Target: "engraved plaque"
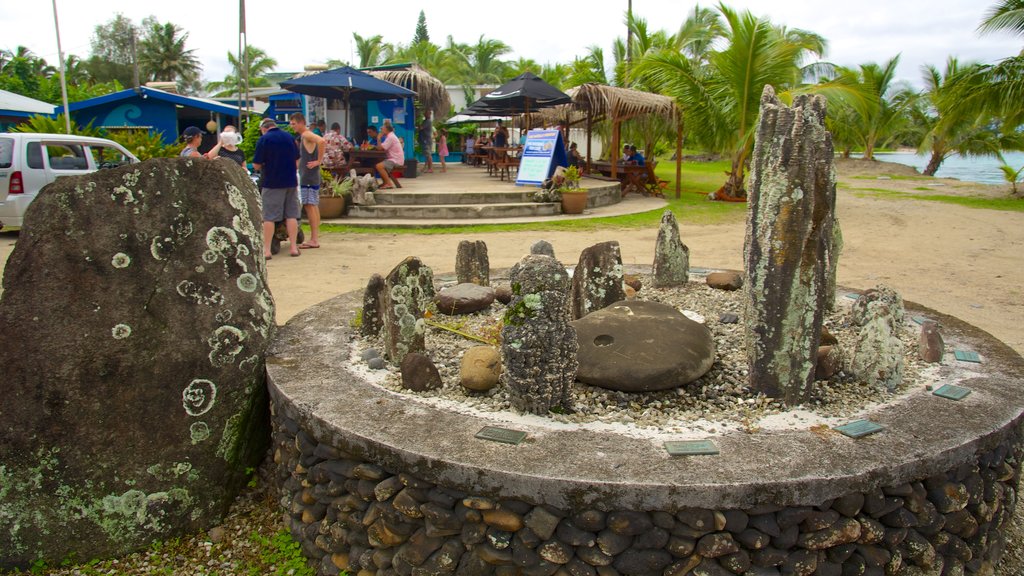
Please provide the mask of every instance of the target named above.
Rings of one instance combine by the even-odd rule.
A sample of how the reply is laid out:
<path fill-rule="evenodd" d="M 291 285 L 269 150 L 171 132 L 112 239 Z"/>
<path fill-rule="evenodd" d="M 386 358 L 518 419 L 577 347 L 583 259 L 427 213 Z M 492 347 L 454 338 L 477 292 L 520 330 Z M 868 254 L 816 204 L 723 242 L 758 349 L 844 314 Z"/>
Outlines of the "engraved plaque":
<path fill-rule="evenodd" d="M 695 441 L 668 441 L 664 442 L 664 447 L 670 456 L 701 455 L 715 455 L 719 454 L 719 450 L 711 440 L 697 440 Z"/>
<path fill-rule="evenodd" d="M 845 297 L 851 300 L 855 300 L 855 301 L 859 299 L 861 295 L 857 293 L 847 293 L 846 292 Z"/>
<path fill-rule="evenodd" d="M 835 430 L 851 438 L 860 438 L 883 430 L 882 426 L 876 423 L 866 420 L 857 420 L 835 428 Z"/>
<path fill-rule="evenodd" d="M 981 360 L 977 352 L 971 351 L 958 350 L 954 350 L 955 359 L 961 361 L 977 363 L 981 363 Z"/>
<path fill-rule="evenodd" d="M 490 426 L 486 426 L 476 433 L 475 438 L 510 444 L 517 445 L 523 441 L 528 436 L 526 432 L 519 431 L 497 427 Z"/>
<path fill-rule="evenodd" d="M 953 400 L 960 400 L 970 394 L 971 390 L 968 388 L 950 384 L 946 384 L 932 392 L 934 395 Z"/>
<path fill-rule="evenodd" d="M 923 325 L 924 321 L 925 322 L 930 320 L 926 317 L 922 316 L 913 316 L 911 317 L 914 322 L 919 325 Z"/>

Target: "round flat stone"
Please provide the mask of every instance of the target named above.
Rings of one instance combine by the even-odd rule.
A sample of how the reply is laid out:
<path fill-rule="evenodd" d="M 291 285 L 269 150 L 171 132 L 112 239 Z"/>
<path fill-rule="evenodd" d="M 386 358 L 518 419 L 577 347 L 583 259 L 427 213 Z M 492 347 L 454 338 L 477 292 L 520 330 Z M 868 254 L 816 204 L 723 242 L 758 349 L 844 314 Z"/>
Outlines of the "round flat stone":
<path fill-rule="evenodd" d="M 629 392 L 640 392 L 669 389 L 684 385 L 698 378 L 711 368 L 715 357 L 715 349 L 711 332 L 703 325 L 691 320 L 671 306 L 655 302 L 635 301 L 620 301 L 573 322 L 579 341 L 577 380 L 589 384 L 610 389 Z"/>

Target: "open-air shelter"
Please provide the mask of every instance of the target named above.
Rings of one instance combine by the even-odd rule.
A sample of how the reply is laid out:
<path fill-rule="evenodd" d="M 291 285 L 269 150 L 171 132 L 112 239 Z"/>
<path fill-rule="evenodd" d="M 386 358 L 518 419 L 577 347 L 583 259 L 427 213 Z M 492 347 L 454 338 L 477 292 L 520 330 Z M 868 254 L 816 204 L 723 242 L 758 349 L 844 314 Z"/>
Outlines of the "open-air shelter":
<path fill-rule="evenodd" d="M 568 127 L 585 121 L 587 136 L 587 164 L 591 164 L 591 144 L 593 124 L 604 119 L 610 120 L 612 128 L 612 177 L 616 177 L 616 164 L 613 157 L 620 145 L 620 129 L 623 122 L 644 115 L 653 115 L 676 124 L 676 199 L 681 195 L 681 171 L 683 118 L 675 100 L 669 97 L 632 89 L 598 84 L 588 83 L 566 90 L 573 102 L 540 112 L 537 116 L 549 124 L 561 122 Z"/>

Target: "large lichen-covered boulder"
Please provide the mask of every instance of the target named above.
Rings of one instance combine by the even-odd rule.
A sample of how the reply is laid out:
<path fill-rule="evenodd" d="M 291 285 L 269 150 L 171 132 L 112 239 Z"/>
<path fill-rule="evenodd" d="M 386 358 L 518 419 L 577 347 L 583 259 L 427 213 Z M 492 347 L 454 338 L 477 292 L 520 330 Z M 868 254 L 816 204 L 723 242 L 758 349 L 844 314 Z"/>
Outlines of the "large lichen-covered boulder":
<path fill-rule="evenodd" d="M 407 353 L 425 351 L 425 325 L 423 319 L 425 313 L 435 297 L 432 269 L 424 264 L 418 257 L 407 257 L 388 274 L 384 283 L 384 308 L 383 335 L 386 357 L 393 363 L 400 365 Z"/>
<path fill-rule="evenodd" d="M 554 407 L 570 408 L 571 390 L 578 369 L 577 354 L 578 345 L 576 332 L 569 322 L 568 297 L 569 278 L 564 266 L 554 258 L 542 255 L 528 255 L 512 267 L 510 275 L 513 291 L 513 298 L 506 312 L 501 333 L 501 359 L 505 369 L 501 376 L 501 382 L 509 387 L 513 406 L 521 410 L 537 414 L 544 414 Z"/>
<path fill-rule="evenodd" d="M 219 523 L 253 467 L 260 461 L 269 440 L 263 358 L 274 327 L 274 305 L 267 287 L 259 224 L 261 218 L 258 192 L 244 171 L 231 162 L 174 158 L 156 160 L 76 177 L 62 178 L 45 188 L 29 208 L 17 245 L 6 264 L 0 301 L 0 331 L 6 335 L 0 354 L 3 377 L 0 381 L 0 567 L 25 566 L 40 559 L 53 563 L 69 557 L 94 558 L 123 554 L 178 535 L 202 530 Z"/>
<path fill-rule="evenodd" d="M 571 302 L 573 319 L 579 319 L 590 313 L 626 298 L 620 247 L 618 241 L 607 241 L 590 246 L 581 252 L 577 265 L 574 270 L 571 285 Z"/>
<path fill-rule="evenodd" d="M 751 186 L 744 254 L 747 283 L 745 287 L 745 339 L 751 387 L 792 405 L 808 400 L 812 390 L 820 333 L 826 307 L 827 275 L 835 207 L 835 174 L 831 136 L 825 129 L 825 99 L 820 96 L 797 96 L 790 108 L 777 99 L 771 87 L 766 85 L 761 100 L 761 116 L 751 162 Z"/>

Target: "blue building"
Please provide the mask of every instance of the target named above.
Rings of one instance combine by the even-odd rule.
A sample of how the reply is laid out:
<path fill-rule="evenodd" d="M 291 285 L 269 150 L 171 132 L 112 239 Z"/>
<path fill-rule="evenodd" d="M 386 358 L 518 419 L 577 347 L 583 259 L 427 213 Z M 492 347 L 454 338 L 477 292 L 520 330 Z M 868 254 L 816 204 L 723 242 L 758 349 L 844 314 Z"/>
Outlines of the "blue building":
<path fill-rule="evenodd" d="M 229 124 L 238 126 L 238 109 L 210 99 L 185 96 L 150 87 L 142 86 L 72 103 L 68 107 L 74 121 L 83 127 L 91 122 L 94 127 L 110 129 L 127 128 L 144 128 L 161 134 L 166 145 L 176 142 L 181 132 L 190 125 L 204 129 L 211 120 L 220 128 Z"/>

